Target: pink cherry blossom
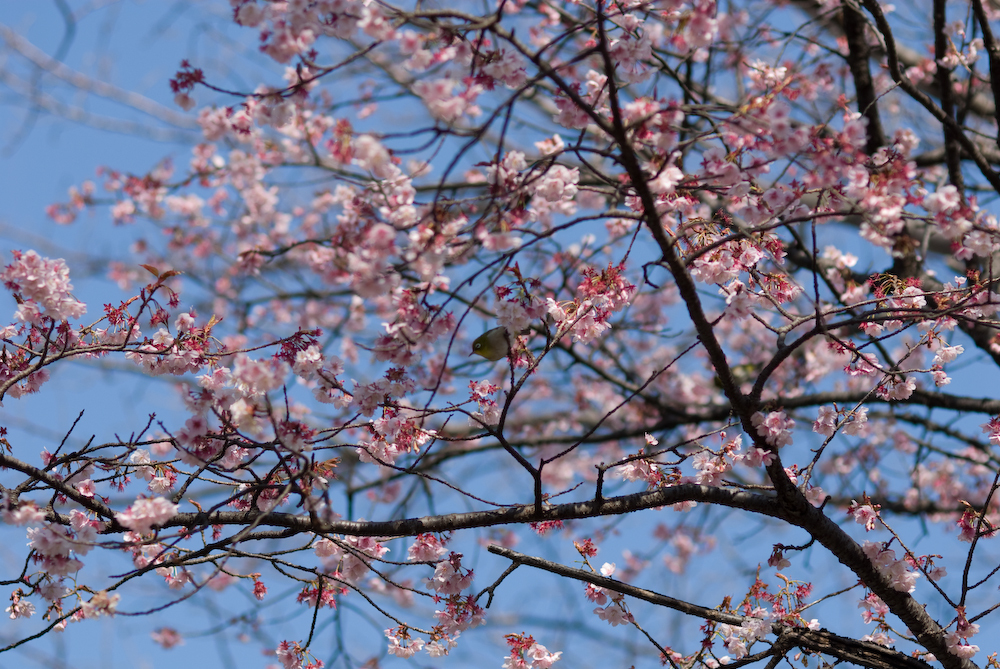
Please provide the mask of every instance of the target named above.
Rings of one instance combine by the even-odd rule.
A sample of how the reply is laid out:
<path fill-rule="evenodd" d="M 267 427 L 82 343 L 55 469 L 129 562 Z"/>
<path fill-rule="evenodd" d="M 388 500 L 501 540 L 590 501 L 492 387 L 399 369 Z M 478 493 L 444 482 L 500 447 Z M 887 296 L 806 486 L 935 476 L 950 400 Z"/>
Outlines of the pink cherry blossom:
<path fill-rule="evenodd" d="M 460 554 L 452 553 L 449 559 L 438 562 L 432 577 L 426 580 L 427 587 L 432 590 L 442 595 L 457 595 L 471 584 L 473 577 L 473 570 L 466 570 L 463 574 Z"/>
<path fill-rule="evenodd" d="M 126 511 L 115 515 L 115 520 L 122 525 L 140 534 L 149 533 L 154 525 L 162 525 L 176 515 L 180 507 L 161 497 L 137 499 Z"/>
<path fill-rule="evenodd" d="M 24 299 L 19 310 L 25 316 L 18 319 L 33 323 L 36 319 L 28 314 L 38 313 L 58 321 L 82 316 L 86 311 L 86 306 L 71 295 L 73 287 L 69 280 L 69 270 L 63 259 L 52 260 L 39 256 L 34 250 L 23 253 L 14 251 L 14 263 L 6 266 L 0 277 L 8 289 L 20 293 Z"/>
<path fill-rule="evenodd" d="M 20 618 L 30 618 L 35 612 L 34 604 L 22 598 L 18 591 L 11 595 L 12 604 L 6 608 L 6 612 L 10 614 L 10 619 L 13 620 Z"/>
<path fill-rule="evenodd" d="M 433 535 L 425 534 L 416 536 L 415 542 L 408 548 L 407 560 L 433 562 L 442 557 L 447 551 L 443 542 Z"/>
<path fill-rule="evenodd" d="M 783 411 L 774 411 L 765 415 L 759 412 L 753 415 L 752 420 L 758 434 L 763 437 L 768 444 L 777 448 L 788 445 L 792 442 L 791 430 L 795 422 L 788 418 Z"/>
<path fill-rule="evenodd" d="M 632 623 L 633 621 L 631 614 L 627 612 L 616 603 L 611 603 L 604 607 L 599 607 L 594 609 L 594 613 L 601 619 L 609 623 L 613 628 L 619 625 Z"/>
<path fill-rule="evenodd" d="M 851 508 L 849 507 L 848 512 L 855 520 L 859 524 L 864 525 L 867 531 L 874 530 L 878 516 L 877 509 L 870 504 L 859 504 L 852 500 Z"/>
<path fill-rule="evenodd" d="M 176 629 L 165 627 L 154 631 L 151 635 L 152 639 L 166 649 L 172 648 L 176 646 L 184 644 L 184 638 Z"/>

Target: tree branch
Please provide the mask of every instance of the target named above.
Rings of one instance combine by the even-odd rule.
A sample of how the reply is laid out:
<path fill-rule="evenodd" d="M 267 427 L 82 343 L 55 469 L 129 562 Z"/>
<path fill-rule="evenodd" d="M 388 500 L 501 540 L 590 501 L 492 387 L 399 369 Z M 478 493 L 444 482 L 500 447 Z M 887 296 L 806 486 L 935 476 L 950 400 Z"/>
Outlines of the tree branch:
<path fill-rule="evenodd" d="M 923 661 L 886 647 L 841 636 L 824 629 L 816 630 L 780 625 L 775 628 L 775 633 L 791 647 L 798 647 L 806 651 L 819 653 L 874 669 L 927 669 L 931 666 Z M 739 626 L 750 618 L 701 606 L 611 579 L 599 574 L 565 566 L 555 562 L 517 552 L 492 543 L 488 548 L 489 552 L 508 559 L 516 565 L 525 565 L 584 582 L 612 591 L 692 616 L 715 622 Z"/>

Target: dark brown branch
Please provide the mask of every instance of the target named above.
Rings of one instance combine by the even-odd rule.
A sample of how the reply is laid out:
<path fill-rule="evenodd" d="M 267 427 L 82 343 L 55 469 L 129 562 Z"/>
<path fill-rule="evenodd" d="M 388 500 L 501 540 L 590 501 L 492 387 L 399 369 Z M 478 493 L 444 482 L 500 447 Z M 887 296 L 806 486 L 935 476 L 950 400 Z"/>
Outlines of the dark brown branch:
<path fill-rule="evenodd" d="M 944 630 L 909 593 L 897 590 L 889 577 L 875 566 L 859 545 L 837 524 L 803 498 L 800 504 L 793 507 L 788 499 L 785 504 L 784 517 L 791 523 L 807 531 L 809 535 L 829 550 L 839 561 L 856 574 L 862 583 L 883 600 L 893 614 L 903 622 L 921 645 L 933 654 L 947 669 L 977 669 L 975 664 L 951 653 L 946 644 Z"/>
<path fill-rule="evenodd" d="M 824 629 L 814 630 L 779 625 L 775 631 L 784 648 L 796 647 L 806 651 L 819 653 L 874 669 L 926 669 L 931 665 L 895 650 L 872 643 L 859 641 L 838 635 Z M 611 579 L 599 574 L 565 566 L 561 564 L 514 551 L 494 544 L 488 547 L 489 552 L 511 560 L 516 565 L 525 565 L 574 579 L 703 619 L 736 626 L 746 621 L 747 617 L 701 606 Z"/>
<path fill-rule="evenodd" d="M 655 198 L 650 190 L 638 156 L 632 146 L 622 119 L 615 80 L 616 69 L 608 50 L 608 41 L 604 29 L 604 16 L 600 15 L 597 23 L 600 40 L 600 52 L 604 62 L 604 71 L 608 78 L 609 100 L 613 122 L 608 131 L 620 149 L 619 161 L 625 170 L 642 206 L 646 224 L 658 247 L 663 260 L 671 274 L 693 325 L 735 413 L 741 418 L 748 433 L 754 434 L 748 419 L 754 408 L 748 406 L 729 365 L 727 357 L 716 336 L 712 324 L 708 321 L 694 282 L 667 236 L 657 211 Z M 602 9 L 599 2 L 598 11 L 601 15 Z"/>
<path fill-rule="evenodd" d="M 492 543 L 488 548 L 489 552 L 511 560 L 516 564 L 521 564 L 578 580 L 603 588 L 703 619 L 736 626 L 740 625 L 748 618 L 741 616 L 693 604 L 618 581 L 596 573 L 568 567 L 558 563 L 517 552 Z"/>
<path fill-rule="evenodd" d="M 817 393 L 795 398 L 781 398 L 780 407 L 791 409 L 824 404 L 839 403 L 843 404 L 857 403 L 863 400 L 869 403 L 886 403 L 904 406 L 922 406 L 962 412 L 968 412 L 994 415 L 1000 413 L 1000 400 L 985 398 L 973 398 L 926 391 L 917 389 L 906 401 L 892 402 L 873 397 L 868 397 L 866 392 L 837 391 Z"/>
<path fill-rule="evenodd" d="M 436 533 L 470 528 L 534 522 L 564 520 L 616 515 L 688 501 L 696 501 L 744 510 L 772 517 L 780 517 L 774 498 L 763 495 L 708 486 L 685 484 L 642 493 L 603 499 L 599 502 L 589 501 L 546 506 L 539 515 L 533 503 L 497 510 L 448 514 L 390 521 L 325 521 L 304 515 L 258 511 L 197 513 L 180 513 L 162 527 L 192 527 L 215 525 L 254 525 L 260 527 L 280 527 L 319 534 L 341 534 L 349 536 L 388 537 L 414 536 L 424 533 Z"/>
<path fill-rule="evenodd" d="M 980 0 L 972 0 L 973 7 L 977 21 L 982 31 L 984 46 L 989 58 L 990 76 L 994 99 L 994 114 L 998 127 L 1000 127 L 1000 105 L 996 105 L 996 96 L 1000 94 L 1000 45 L 998 45 L 991 28 L 989 19 Z M 996 139 L 997 146 L 1000 147 L 1000 134 Z"/>
<path fill-rule="evenodd" d="M 945 32 L 946 24 L 946 0 L 933 0 L 933 19 L 934 23 L 936 74 L 940 96 L 941 113 L 954 120 L 954 92 L 952 86 L 952 70 L 942 65 L 947 54 L 949 43 L 948 37 Z M 964 200 L 964 181 L 961 171 L 961 150 L 953 125 L 945 123 L 943 128 L 945 155 L 951 184 L 956 187 Z"/>
<path fill-rule="evenodd" d="M 843 26 L 849 49 L 847 60 L 854 80 L 857 98 L 858 110 L 868 120 L 866 153 L 870 156 L 887 143 L 880 119 L 875 88 L 870 69 L 870 50 L 866 33 L 867 23 L 862 13 L 856 8 L 846 5 L 842 9 Z"/>

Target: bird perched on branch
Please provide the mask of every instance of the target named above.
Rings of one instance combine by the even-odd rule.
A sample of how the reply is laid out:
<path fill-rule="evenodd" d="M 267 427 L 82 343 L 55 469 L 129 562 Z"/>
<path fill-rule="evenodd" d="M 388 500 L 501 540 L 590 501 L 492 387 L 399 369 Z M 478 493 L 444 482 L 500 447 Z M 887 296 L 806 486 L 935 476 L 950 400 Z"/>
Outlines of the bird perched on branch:
<path fill-rule="evenodd" d="M 473 341 L 471 355 L 479 355 L 487 360 L 494 361 L 502 359 L 508 355 L 510 348 L 510 340 L 505 327 L 501 326 L 492 329 L 481 335 Z"/>

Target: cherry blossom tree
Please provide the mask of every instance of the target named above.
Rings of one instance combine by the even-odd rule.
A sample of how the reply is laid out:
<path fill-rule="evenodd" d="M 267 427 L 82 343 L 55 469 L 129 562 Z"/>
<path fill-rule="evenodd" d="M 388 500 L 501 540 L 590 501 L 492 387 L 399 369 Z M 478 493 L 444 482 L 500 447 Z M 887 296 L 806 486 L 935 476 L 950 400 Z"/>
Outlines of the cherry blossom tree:
<path fill-rule="evenodd" d="M 108 234 L 133 235 L 131 250 L 106 271 L 131 297 L 95 306 L 75 297 L 68 263 L 23 247 L 7 259 L 2 282 L 16 303 L 2 334 L 0 394 L 8 411 L 24 395 L 46 392 L 51 372 L 74 361 L 147 376 L 179 393 L 183 414 L 151 417 L 126 438 L 109 434 L 49 450 L 3 438 L 2 512 L 7 534 L 29 542 L 5 577 L 16 648 L 95 618 L 175 611 L 242 592 L 261 604 L 282 596 L 301 613 L 291 634 L 261 647 L 283 668 L 385 663 L 387 654 L 438 667 L 484 636 L 505 640 L 508 655 L 478 656 L 480 665 L 544 669 L 554 664 L 693 667 L 849 664 L 866 667 L 999 666 L 994 648 L 981 648 L 980 626 L 996 626 L 1000 400 L 989 397 L 1000 361 L 994 259 L 998 243 L 997 8 L 981 1 L 893 7 L 875 0 L 795 3 L 613 0 L 393 4 L 379 0 L 231 0 L 232 19 L 278 69 L 250 89 L 229 86 L 196 61 L 184 61 L 169 85 L 176 104 L 196 119 L 202 137 L 179 164 L 151 157 L 145 174 L 104 167 L 47 212 L 68 227 L 84 212 L 108 219 Z M 344 625 L 375 624 L 382 638 L 362 651 L 317 632 L 333 618 Z M 557 630 L 531 621 L 556 596 L 574 600 Z M 181 619 L 148 632 L 164 648 L 184 642 Z M 499 355 L 469 356 L 474 338 L 495 327 Z M 7 31 L 7 44 L 59 70 Z M 580 653 L 594 639 L 605 655 Z M 623 661 L 615 639 L 631 639 Z"/>

